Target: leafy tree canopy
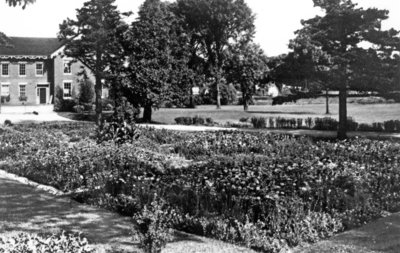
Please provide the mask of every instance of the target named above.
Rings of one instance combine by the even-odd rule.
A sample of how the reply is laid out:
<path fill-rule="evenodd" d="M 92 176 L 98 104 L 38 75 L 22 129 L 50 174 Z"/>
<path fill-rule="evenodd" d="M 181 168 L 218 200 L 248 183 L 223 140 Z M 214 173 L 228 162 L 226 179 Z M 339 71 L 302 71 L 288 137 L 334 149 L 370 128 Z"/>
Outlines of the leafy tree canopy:
<path fill-rule="evenodd" d="M 64 52 L 66 56 L 72 57 L 81 61 L 93 71 L 96 81 L 95 88 L 97 125 L 102 126 L 102 107 L 101 100 L 103 80 L 108 81 L 112 80 L 116 76 L 113 70 L 119 69 L 125 60 L 122 49 L 121 40 L 128 26 L 122 21 L 121 14 L 117 9 L 115 4 L 115 0 L 91 0 L 84 3 L 82 8 L 77 10 L 76 20 L 68 19 L 63 21 L 60 27 L 59 38 L 66 41 Z"/>
<path fill-rule="evenodd" d="M 394 67 L 399 58 L 394 55 L 399 53 L 400 40 L 398 31 L 392 29 L 385 31 L 381 28 L 382 21 L 388 19 L 388 11 L 374 8 L 365 9 L 359 8 L 350 0 L 314 0 L 314 5 L 325 11 L 325 15 L 302 21 L 303 28 L 296 32 L 297 36 L 291 43 L 292 48 L 297 48 L 306 54 L 309 52 L 314 66 L 322 65 L 329 73 L 329 78 L 332 85 L 339 88 L 339 125 L 338 138 L 346 138 L 347 109 L 346 104 L 346 93 L 348 88 L 357 89 L 377 89 L 384 90 L 393 85 L 394 77 Z M 361 43 L 370 43 L 371 47 L 365 48 Z"/>
<path fill-rule="evenodd" d="M 184 90 L 188 91 L 189 87 L 184 87 L 192 83 L 193 72 L 188 68 L 189 56 L 189 38 L 183 23 L 181 19 L 175 15 L 172 9 L 173 5 L 159 0 L 146 0 L 139 10 L 139 17 L 132 25 L 126 35 L 126 50 L 129 56 L 129 65 L 127 71 L 128 83 L 127 81 L 128 89 L 132 94 L 131 98 L 144 107 L 144 121 L 151 121 L 151 113 L 152 107 L 158 108 L 161 103 L 170 99 L 173 94 L 180 90 Z M 186 96 L 190 94 L 187 92 Z"/>
<path fill-rule="evenodd" d="M 242 93 L 242 101 L 244 106 L 244 110 L 248 110 L 248 105 L 255 91 L 257 85 L 264 79 L 267 74 L 269 70 L 267 64 L 268 59 L 258 44 L 250 43 L 246 43 L 232 49 L 226 68 L 228 73 L 227 77 L 228 82 L 238 84 Z"/>
<path fill-rule="evenodd" d="M 254 35 L 255 30 L 254 21 L 255 17 L 251 10 L 243 0 L 178 0 L 176 11 L 179 16 L 184 18 L 187 25 L 191 32 L 191 44 L 196 56 L 204 59 L 206 65 L 205 69 L 208 75 L 213 77 L 218 90 L 217 94 L 219 95 L 219 83 L 221 79 L 222 70 L 226 56 L 226 50 L 233 45 L 240 42 L 242 43 L 251 41 Z M 217 107 L 220 108 L 219 97 L 217 97 Z"/>

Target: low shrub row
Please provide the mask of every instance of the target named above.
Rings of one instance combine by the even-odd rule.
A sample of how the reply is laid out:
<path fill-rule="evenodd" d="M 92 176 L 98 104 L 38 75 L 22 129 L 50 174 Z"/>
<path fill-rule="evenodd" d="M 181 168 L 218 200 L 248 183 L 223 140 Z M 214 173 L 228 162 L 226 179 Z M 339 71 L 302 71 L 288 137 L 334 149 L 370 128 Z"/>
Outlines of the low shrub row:
<path fill-rule="evenodd" d="M 183 125 L 214 125 L 214 122 L 212 118 L 205 118 L 198 116 L 194 116 L 196 117 L 179 117 L 175 118 L 175 120 L 176 124 Z"/>
<path fill-rule="evenodd" d="M 323 130 L 327 130 L 336 131 L 338 128 L 339 122 L 335 119 L 329 117 L 319 118 L 291 118 L 273 117 L 269 118 L 259 117 L 252 117 L 251 122 L 254 128 L 286 129 L 306 129 Z M 347 123 L 347 127 L 348 131 L 363 131 L 386 132 L 400 132 L 400 120 L 391 120 L 379 123 L 365 124 L 367 123 L 358 123 L 349 117 Z"/>

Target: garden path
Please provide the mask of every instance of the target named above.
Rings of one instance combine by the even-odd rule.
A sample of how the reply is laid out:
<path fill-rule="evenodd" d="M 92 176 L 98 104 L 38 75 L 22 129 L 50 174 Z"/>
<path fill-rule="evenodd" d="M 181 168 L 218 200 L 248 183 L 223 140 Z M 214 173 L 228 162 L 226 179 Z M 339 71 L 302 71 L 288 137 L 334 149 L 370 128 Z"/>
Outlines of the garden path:
<path fill-rule="evenodd" d="M 137 247 L 131 236 L 132 227 L 131 218 L 122 216 L 102 209 L 86 205 L 80 204 L 67 197 L 60 195 L 60 192 L 51 187 L 42 186 L 25 179 L 0 170 L 0 236 L 16 235 L 21 232 L 34 233 L 57 233 L 63 231 L 80 232 L 94 245 L 98 252 L 140 252 Z M 167 245 L 163 253 L 198 253 L 202 252 L 207 253 L 253 253 L 253 251 L 248 249 L 210 239 L 182 233 L 177 233 L 175 241 Z"/>
<path fill-rule="evenodd" d="M 400 213 L 394 213 L 366 225 L 360 228 L 344 232 L 324 241 L 322 241 L 312 245 L 297 248 L 293 253 L 396 253 L 400 252 Z"/>

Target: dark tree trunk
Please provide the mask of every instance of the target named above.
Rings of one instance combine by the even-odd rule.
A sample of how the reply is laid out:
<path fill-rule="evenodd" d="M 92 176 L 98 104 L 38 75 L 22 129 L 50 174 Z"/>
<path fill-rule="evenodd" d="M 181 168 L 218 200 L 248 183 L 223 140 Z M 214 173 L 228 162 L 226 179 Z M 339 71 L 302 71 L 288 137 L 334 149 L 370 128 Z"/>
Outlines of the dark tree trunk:
<path fill-rule="evenodd" d="M 95 81 L 95 94 L 96 112 L 96 122 L 97 126 L 101 129 L 103 128 L 103 124 L 102 109 L 102 84 L 101 79 L 98 74 L 97 76 L 96 74 Z"/>
<path fill-rule="evenodd" d="M 346 135 L 347 127 L 347 89 L 345 84 L 342 85 L 344 86 L 340 88 L 339 93 L 339 126 L 337 138 L 342 140 L 347 138 L 347 133 Z"/>
<path fill-rule="evenodd" d="M 244 111 L 248 111 L 248 106 L 249 108 L 248 104 L 248 100 L 247 96 L 243 91 L 242 94 L 243 94 L 242 96 Z"/>
<path fill-rule="evenodd" d="M 143 118 L 143 122 L 150 123 L 152 118 L 152 105 L 150 104 L 146 104 L 144 107 Z"/>
<path fill-rule="evenodd" d="M 217 109 L 221 109 L 221 104 L 220 99 L 221 101 L 220 88 L 220 76 L 219 69 L 217 69 L 216 78 L 216 82 L 217 98 L 216 96 Z"/>
<path fill-rule="evenodd" d="M 326 114 L 330 114 L 329 107 L 329 92 L 328 94 L 329 89 L 326 89 Z"/>
<path fill-rule="evenodd" d="M 189 108 L 194 108 L 192 109 L 196 108 L 195 102 L 194 100 L 193 87 L 191 87 L 190 90 L 190 95 Z"/>
<path fill-rule="evenodd" d="M 247 100 L 245 100 L 243 101 L 244 111 L 248 111 L 249 108 Z"/>

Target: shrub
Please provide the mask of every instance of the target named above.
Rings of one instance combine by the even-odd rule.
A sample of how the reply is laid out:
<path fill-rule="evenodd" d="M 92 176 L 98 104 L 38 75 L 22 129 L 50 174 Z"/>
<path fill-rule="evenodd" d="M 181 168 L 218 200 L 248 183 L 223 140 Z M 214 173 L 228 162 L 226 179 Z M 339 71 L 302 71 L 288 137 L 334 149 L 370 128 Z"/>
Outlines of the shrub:
<path fill-rule="evenodd" d="M 192 121 L 194 125 L 204 125 L 205 123 L 205 119 L 201 117 L 196 115 L 197 116 L 193 117 Z"/>
<path fill-rule="evenodd" d="M 388 132 L 400 132 L 400 121 L 398 120 L 388 120 L 390 121 L 386 121 L 383 123 L 385 131 Z"/>
<path fill-rule="evenodd" d="M 183 125 L 213 125 L 214 122 L 212 118 L 207 118 L 205 119 L 197 115 L 194 117 L 179 117 L 175 118 L 175 120 L 176 124 Z"/>
<path fill-rule="evenodd" d="M 131 142 L 131 143 L 135 141 L 139 138 L 140 134 L 140 130 L 137 128 L 135 124 L 129 124 L 126 122 L 122 122 L 120 123 L 116 121 L 113 122 L 105 124 L 102 129 L 98 129 L 97 132 L 97 142 L 100 143 L 110 141 L 112 141 L 117 144 L 121 144 L 129 142 Z"/>
<path fill-rule="evenodd" d="M 299 118 L 295 121 L 297 121 L 297 128 L 302 129 L 303 127 L 303 119 L 301 118 Z"/>
<path fill-rule="evenodd" d="M 310 129 L 312 128 L 313 122 L 313 118 L 309 117 L 305 119 L 305 123 L 307 128 Z"/>
<path fill-rule="evenodd" d="M 155 197 L 154 201 L 148 206 L 144 207 L 141 213 L 137 214 L 133 217 L 134 223 L 134 230 L 135 236 L 139 241 L 139 246 L 143 249 L 145 253 L 157 253 L 161 252 L 161 249 L 165 247 L 167 242 L 171 241 L 172 237 L 171 222 L 175 215 L 174 209 L 169 208 L 163 200 L 159 200 Z"/>
<path fill-rule="evenodd" d="M 192 125 L 193 123 L 193 119 L 190 117 L 177 117 L 176 119 L 175 117 L 175 122 L 180 125 Z"/>
<path fill-rule="evenodd" d="M 80 104 L 89 104 L 93 102 L 94 102 L 94 98 L 95 94 L 94 89 L 94 84 L 87 76 L 85 72 L 82 77 L 79 81 L 79 89 L 78 100 Z"/>
<path fill-rule="evenodd" d="M 358 124 L 353 118 L 349 117 L 347 119 L 347 130 L 350 131 L 356 131 L 358 128 Z"/>
<path fill-rule="evenodd" d="M 249 118 L 247 117 L 243 117 L 239 119 L 239 122 L 244 122 L 242 123 L 248 122 Z"/>
<path fill-rule="evenodd" d="M 266 128 L 266 119 L 262 117 L 252 117 L 251 120 L 251 122 L 254 128 Z"/>
<path fill-rule="evenodd" d="M 384 124 L 379 122 L 377 123 L 378 122 L 374 122 L 373 124 L 372 122 L 372 127 L 373 131 L 378 132 L 383 132 L 384 130 Z"/>
<path fill-rule="evenodd" d="M 0 252 L 5 253 L 15 253 L 13 252 L 23 253 L 38 252 L 36 253 L 58 252 L 73 253 L 77 252 L 86 253 L 91 253 L 96 251 L 88 245 L 87 240 L 80 235 L 74 234 L 68 234 L 64 232 L 60 234 L 56 234 L 49 236 L 42 236 L 23 233 L 15 236 L 6 237 L 0 238 Z"/>
<path fill-rule="evenodd" d="M 208 117 L 207 119 L 206 117 L 206 124 L 209 125 L 214 125 L 214 120 L 212 118 Z"/>
<path fill-rule="evenodd" d="M 11 120 L 6 119 L 4 122 L 4 125 L 7 126 L 12 126 L 13 125 L 11 121 Z"/>
<path fill-rule="evenodd" d="M 314 119 L 314 123 L 315 125 L 313 129 L 318 130 L 337 130 L 338 128 L 338 121 L 332 118 L 328 117 L 323 117 L 325 118 L 316 118 Z"/>
<path fill-rule="evenodd" d="M 358 129 L 360 131 L 374 131 L 374 129 L 372 125 L 364 123 L 360 123 L 362 124 L 359 124 Z"/>
<path fill-rule="evenodd" d="M 84 110 L 84 106 L 82 105 L 75 105 L 73 108 L 73 110 L 77 113 L 82 113 Z"/>

